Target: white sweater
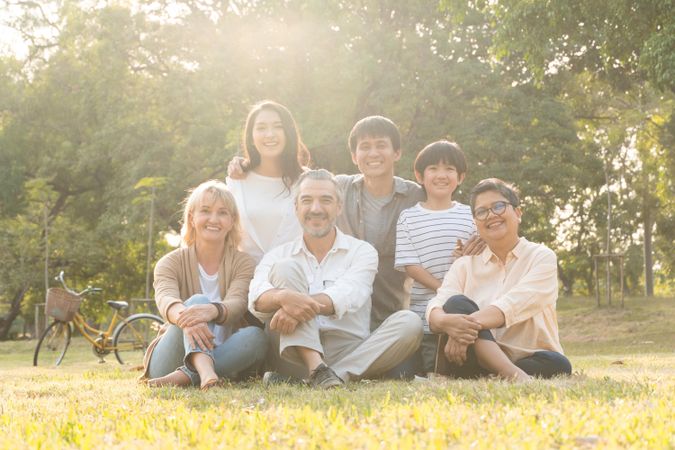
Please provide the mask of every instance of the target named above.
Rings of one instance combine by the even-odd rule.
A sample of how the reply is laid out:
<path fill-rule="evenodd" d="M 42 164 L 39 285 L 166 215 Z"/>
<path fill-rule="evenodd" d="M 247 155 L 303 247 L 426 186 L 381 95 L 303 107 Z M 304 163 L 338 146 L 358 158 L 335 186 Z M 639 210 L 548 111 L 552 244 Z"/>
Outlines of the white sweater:
<path fill-rule="evenodd" d="M 302 234 L 302 229 L 295 215 L 292 195 L 286 188 L 281 178 L 263 176 L 253 172 L 249 172 L 244 180 L 234 180 L 228 177 L 225 182 L 234 195 L 241 219 L 242 232 L 242 241 L 240 245 L 240 250 L 249 254 L 258 262 L 262 259 L 263 255 L 276 246 L 289 242 Z"/>

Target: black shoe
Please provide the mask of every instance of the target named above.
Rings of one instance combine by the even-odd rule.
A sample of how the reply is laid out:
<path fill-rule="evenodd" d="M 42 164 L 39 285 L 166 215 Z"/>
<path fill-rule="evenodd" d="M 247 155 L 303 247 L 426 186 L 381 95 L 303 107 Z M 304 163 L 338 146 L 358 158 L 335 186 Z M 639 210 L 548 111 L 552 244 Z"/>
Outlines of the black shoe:
<path fill-rule="evenodd" d="M 318 367 L 313 370 L 309 376 L 308 383 L 311 387 L 320 388 L 332 388 L 344 385 L 344 383 L 331 368 L 323 363 L 321 363 Z"/>
<path fill-rule="evenodd" d="M 302 380 L 291 376 L 286 376 L 276 372 L 270 371 L 264 373 L 262 381 L 263 382 L 263 386 L 268 387 L 272 385 L 284 384 L 303 384 Z"/>

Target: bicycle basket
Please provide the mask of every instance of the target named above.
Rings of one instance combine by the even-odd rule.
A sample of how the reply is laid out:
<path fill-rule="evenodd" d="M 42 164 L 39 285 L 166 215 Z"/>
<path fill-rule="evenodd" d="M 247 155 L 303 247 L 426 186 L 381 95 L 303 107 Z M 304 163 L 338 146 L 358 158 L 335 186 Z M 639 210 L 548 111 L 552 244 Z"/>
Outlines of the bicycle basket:
<path fill-rule="evenodd" d="M 73 294 L 61 288 L 48 288 L 45 310 L 45 314 L 63 322 L 71 321 L 77 312 L 82 301 L 82 297 Z"/>

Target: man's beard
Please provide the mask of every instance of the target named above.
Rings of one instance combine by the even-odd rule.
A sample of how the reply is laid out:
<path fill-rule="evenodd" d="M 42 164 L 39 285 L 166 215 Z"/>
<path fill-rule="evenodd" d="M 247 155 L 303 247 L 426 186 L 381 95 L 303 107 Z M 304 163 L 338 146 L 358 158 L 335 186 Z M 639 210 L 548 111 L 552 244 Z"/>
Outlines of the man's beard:
<path fill-rule="evenodd" d="M 329 215 L 325 214 L 313 215 L 308 214 L 304 216 L 305 221 L 302 225 L 304 232 L 312 237 L 317 238 L 322 238 L 328 235 L 333 229 L 335 227 L 336 221 L 335 219 L 331 221 L 323 228 L 318 229 L 307 226 L 306 222 L 312 218 L 319 217 L 323 219 L 327 219 Z"/>

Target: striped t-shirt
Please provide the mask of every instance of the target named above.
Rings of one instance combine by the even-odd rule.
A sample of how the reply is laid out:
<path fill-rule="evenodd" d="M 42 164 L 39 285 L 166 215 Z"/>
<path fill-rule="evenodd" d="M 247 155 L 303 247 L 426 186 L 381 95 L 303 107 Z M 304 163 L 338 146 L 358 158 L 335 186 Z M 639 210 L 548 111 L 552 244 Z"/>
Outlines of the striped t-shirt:
<path fill-rule="evenodd" d="M 475 233 L 476 229 L 469 206 L 456 202 L 452 208 L 445 210 L 430 210 L 422 207 L 420 203 L 401 212 L 397 224 L 395 263 L 396 270 L 405 271 L 406 265 L 419 265 L 441 282 L 453 262 L 452 253 L 459 238 L 464 243 Z M 415 281 L 412 286 L 410 298 L 410 309 L 423 318 L 425 333 L 430 333 L 428 324 L 425 318 L 425 314 L 428 301 L 436 295 L 435 291 Z"/>

